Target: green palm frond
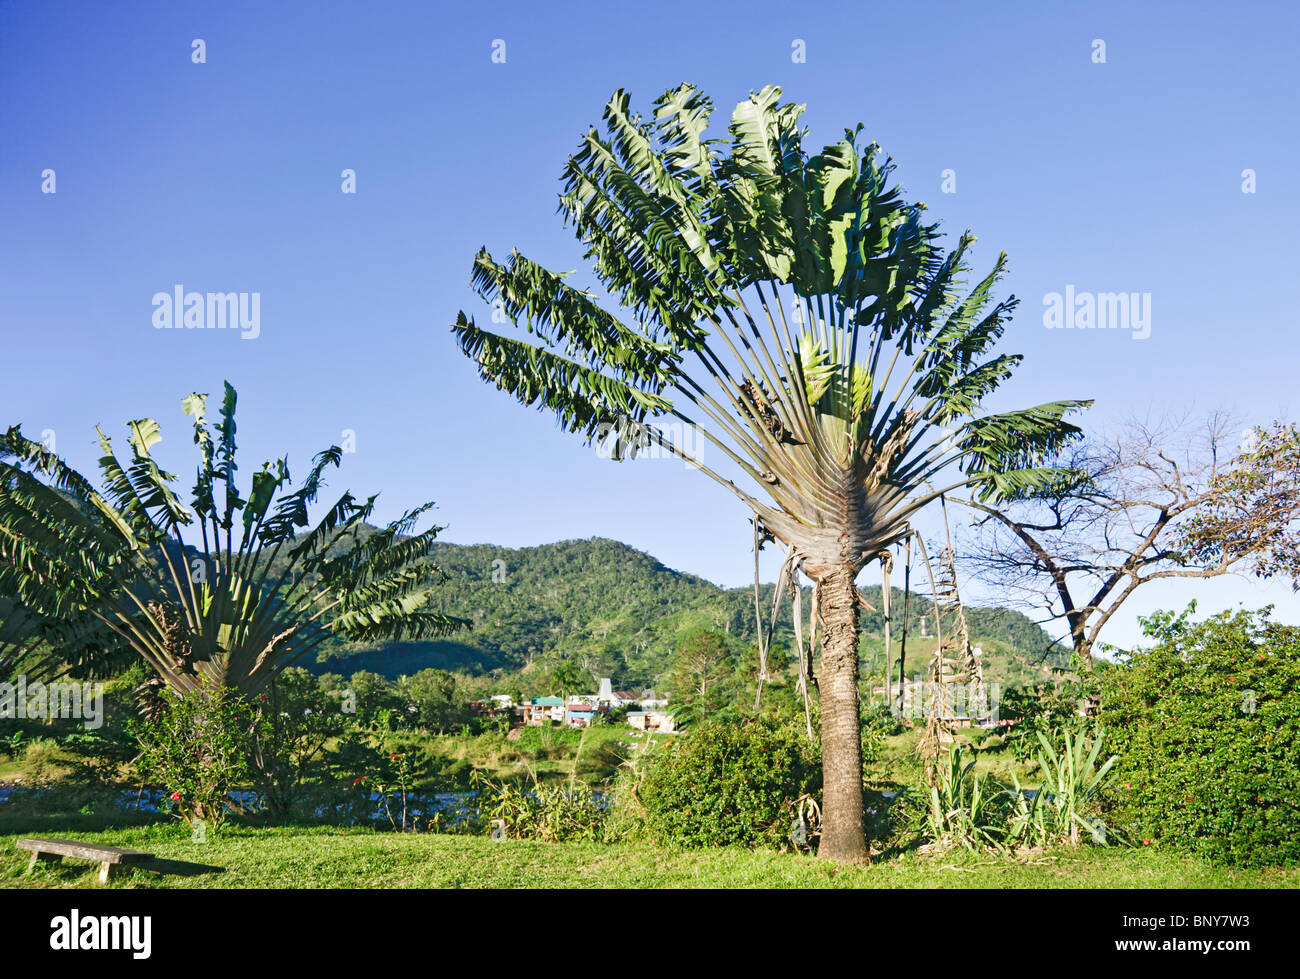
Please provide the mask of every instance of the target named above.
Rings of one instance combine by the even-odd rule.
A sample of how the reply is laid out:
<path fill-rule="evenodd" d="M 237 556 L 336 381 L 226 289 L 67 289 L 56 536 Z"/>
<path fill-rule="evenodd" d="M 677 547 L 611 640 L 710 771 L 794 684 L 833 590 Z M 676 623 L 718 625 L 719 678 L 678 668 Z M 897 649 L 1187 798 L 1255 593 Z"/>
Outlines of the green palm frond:
<path fill-rule="evenodd" d="M 0 441 L 0 602 L 19 610 L 5 617 L 0 635 L 0 659 L 41 657 L 42 668 L 94 672 L 129 652 L 142 658 L 182 694 L 206 682 L 219 682 L 251 694 L 333 635 L 367 639 L 435 636 L 468 627 L 468 622 L 434 613 L 426 605 L 446 576 L 428 559 L 439 527 L 415 530 L 432 503 L 411 509 L 383 529 L 368 530 L 375 497 L 359 502 L 347 492 L 310 527 L 309 512 L 323 486 L 325 469 L 339 464 L 342 452 L 335 446 L 317 455 L 303 485 L 291 491 L 287 459 L 268 461 L 252 474 L 246 498 L 236 480 L 235 391 L 227 383 L 215 434 L 206 426 L 206 395 L 192 394 L 181 403 L 192 421 L 200 458 L 191 507 L 184 506 L 172 487 L 177 477 L 162 470 L 150 455 L 162 432 L 151 418 L 127 423 L 132 459 L 124 466 L 101 431 L 103 496 L 55 455 L 10 428 Z M 197 520 L 203 542 L 192 544 L 183 535 Z M 214 487 L 224 483 L 224 500 L 218 512 Z M 234 535 L 234 514 L 242 513 L 238 542 Z"/>
<path fill-rule="evenodd" d="M 585 363 L 606 365 L 618 371 L 619 378 L 643 386 L 651 392 L 659 392 L 675 377 L 682 356 L 669 345 L 648 340 L 601 309 L 590 296 L 567 285 L 563 275 L 546 270 L 514 251 L 505 266 L 497 264 L 484 248 L 476 258 L 472 286 L 489 302 L 500 301 L 502 310 L 517 326 L 522 317 L 528 331 L 539 335 L 548 345 L 557 344 L 566 356 L 582 358 Z"/>
<path fill-rule="evenodd" d="M 1077 473 L 1056 467 L 1044 467 L 1042 463 L 1058 454 L 1062 449 L 1082 435 L 1079 428 L 1063 420 L 1065 416 L 1089 407 L 1090 401 L 1058 401 L 1016 411 L 980 417 L 968 423 L 961 446 L 964 454 L 965 473 L 976 477 L 977 495 L 982 501 L 1016 499 L 1059 485 L 1060 480 L 1077 479 Z"/>
<path fill-rule="evenodd" d="M 593 439 L 617 430 L 620 447 L 654 442 L 661 423 L 685 423 L 755 482 L 766 503 L 697 458 L 690 461 L 744 500 L 779 539 L 836 560 L 847 551 L 858 567 L 896 540 L 913 512 L 942 493 L 964 486 L 986 499 L 1026 496 L 1069 476 L 1049 461 L 1079 430 L 1063 418 L 1088 402 L 1063 401 L 1015 412 L 985 415 L 982 403 L 1014 373 L 1021 356 L 993 354 L 1018 300 L 993 298 L 1008 265 L 1004 254 L 970 288 L 964 282 L 973 235 L 963 234 L 951 252 L 940 248 L 938 229 L 892 180 L 894 166 L 875 144 L 860 145 L 860 126 L 817 152 L 807 150 L 802 106 L 782 101 L 780 88 L 769 86 L 739 102 L 720 137 L 708 136 L 714 104 L 693 86 L 680 85 L 657 98 L 649 121 L 632 111 L 628 93 L 617 90 L 605 106 L 602 131 L 592 127 L 565 166 L 560 210 L 584 246 L 596 279 L 624 312 L 616 316 L 568 273 L 554 273 L 515 252 L 500 264 L 483 249 L 474 261 L 470 285 L 538 343 L 479 330 L 463 311 L 451 328 L 482 376 L 523 403 L 552 411 L 565 429 Z"/>
<path fill-rule="evenodd" d="M 478 362 L 480 374 L 513 395 L 523 404 L 549 408 L 569 432 L 584 432 L 590 439 L 603 426 L 627 420 L 643 421 L 649 412 L 662 413 L 671 410 L 671 402 L 652 391 L 642 389 L 548 351 L 480 329 L 462 314 L 454 327 L 462 349 Z M 609 365 L 612 373 L 618 365 Z"/>

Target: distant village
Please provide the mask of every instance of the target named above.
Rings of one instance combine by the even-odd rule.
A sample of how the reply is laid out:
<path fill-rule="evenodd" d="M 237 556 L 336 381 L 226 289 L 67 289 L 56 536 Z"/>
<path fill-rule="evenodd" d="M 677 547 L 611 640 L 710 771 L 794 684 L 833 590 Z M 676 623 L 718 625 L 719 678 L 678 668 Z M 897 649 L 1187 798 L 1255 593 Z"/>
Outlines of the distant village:
<path fill-rule="evenodd" d="M 676 733 L 674 717 L 667 709 L 668 697 L 661 697 L 653 688 L 634 691 L 614 691 L 609 677 L 600 680 L 597 694 L 572 695 L 565 698 L 554 696 L 536 697 L 518 704 L 508 695 L 497 695 L 469 705 L 478 715 L 490 717 L 508 717 L 511 727 L 558 725 L 576 728 L 589 727 L 598 717 L 607 716 L 613 711 L 625 712 L 626 722 L 638 730 L 657 733 Z"/>

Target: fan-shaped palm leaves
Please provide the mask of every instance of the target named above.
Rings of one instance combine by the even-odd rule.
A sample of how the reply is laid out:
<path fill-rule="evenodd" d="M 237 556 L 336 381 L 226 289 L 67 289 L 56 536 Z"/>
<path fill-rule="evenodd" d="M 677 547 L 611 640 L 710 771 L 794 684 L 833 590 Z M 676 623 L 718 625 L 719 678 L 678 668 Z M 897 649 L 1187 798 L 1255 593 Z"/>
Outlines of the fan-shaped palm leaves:
<path fill-rule="evenodd" d="M 246 695 L 256 693 L 282 669 L 335 635 L 358 640 L 437 637 L 469 624 L 426 609 L 428 597 L 445 576 L 427 560 L 439 527 L 414 532 L 418 520 L 433 504 L 421 505 L 379 531 L 367 525 L 376 497 L 361 501 L 346 492 L 312 525 L 308 512 L 325 484 L 325 471 L 340 464 L 341 450 L 334 446 L 317 455 L 300 487 L 292 491 L 287 459 L 266 463 L 254 474 L 246 498 L 236 481 L 235 390 L 227 383 L 216 430 L 208 425 L 206 395 L 192 394 L 183 400 L 200 458 L 188 505 L 174 492 L 175 476 L 162 470 L 151 452 L 162 436 L 153 418 L 128 422 L 130 459 L 118 457 L 109 437 L 100 431 L 102 493 L 55 454 L 12 427 L 0 437 L 0 593 L 18 606 L 4 621 L 11 651 L 40 648 L 64 661 L 80 662 L 119 641 L 147 661 L 173 688 L 184 693 L 206 683 L 224 684 Z"/>
<path fill-rule="evenodd" d="M 768 532 L 788 545 L 788 560 L 814 580 L 822 630 L 821 718 L 826 776 L 822 854 L 837 860 L 864 861 L 858 695 L 856 575 L 909 533 L 912 514 L 945 491 L 968 486 L 984 500 L 1030 493 L 1068 475 L 1039 463 L 1078 432 L 1062 418 L 1086 402 L 1060 401 L 1020 411 L 983 415 L 980 402 L 1009 375 L 1021 357 L 990 355 L 1017 301 L 991 299 L 1006 258 L 963 295 L 969 234 L 947 255 L 937 245 L 938 232 L 889 180 L 892 166 L 873 145 L 859 147 L 857 129 L 811 156 L 803 147 L 802 106 L 780 103 L 780 89 L 768 87 L 736 106 L 725 140 L 705 137 L 713 104 L 691 85 L 682 85 L 658 98 L 651 120 L 632 113 L 626 92 L 616 92 L 605 108 L 603 133 L 591 128 L 565 168 L 561 212 L 573 226 L 600 283 L 624 311 L 621 319 L 600 305 L 596 296 L 517 252 L 500 262 L 484 250 L 474 260 L 472 286 L 538 340 L 536 344 L 484 331 L 462 312 L 452 329 L 483 377 L 527 404 L 551 409 L 565 429 L 612 442 L 616 457 L 649 443 L 686 458 L 688 452 L 665 435 L 664 422 L 695 426 L 707 447 L 753 483 L 745 489 L 697 456 L 689 461 L 743 500 Z"/>

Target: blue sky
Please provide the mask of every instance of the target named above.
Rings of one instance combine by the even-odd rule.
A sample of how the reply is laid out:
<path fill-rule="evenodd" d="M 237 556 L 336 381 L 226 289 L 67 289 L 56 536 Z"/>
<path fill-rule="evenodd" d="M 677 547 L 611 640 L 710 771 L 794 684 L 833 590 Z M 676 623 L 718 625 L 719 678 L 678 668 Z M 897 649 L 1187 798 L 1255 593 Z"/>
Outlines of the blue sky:
<path fill-rule="evenodd" d="M 353 430 L 357 442 L 333 488 L 382 493 L 381 517 L 434 498 L 447 540 L 519 546 L 596 535 L 625 540 L 675 567 L 733 586 L 751 574 L 745 510 L 711 482 L 667 459 L 615 465 L 479 380 L 446 328 L 459 309 L 485 316 L 468 285 L 470 259 L 481 244 L 500 254 L 514 246 L 555 269 L 581 268 L 579 248 L 555 213 L 561 166 L 614 88 L 628 88 L 638 109 L 685 79 L 700 85 L 719 105 L 718 128 L 734 103 L 769 82 L 806 106 L 812 144 L 831 142 L 857 121 L 899 163 L 898 177 L 953 236 L 968 227 L 978 234 L 977 268 L 1007 250 L 1012 264 L 1005 288 L 1024 300 L 1004 345 L 1027 356 L 1008 393 L 1023 405 L 1064 396 L 1097 399 L 1087 424 L 1103 427 L 1127 416 L 1229 409 L 1247 425 L 1295 415 L 1294 229 L 1300 222 L 1294 10 L 1281 5 L 1141 4 L 858 4 L 747 4 L 736 14 L 693 3 L 483 4 L 104 4 L 0 3 L 0 423 L 54 431 L 58 450 L 81 468 L 94 467 L 94 424 L 120 434 L 123 420 L 152 414 L 164 425 L 163 460 L 188 473 L 190 445 L 180 398 L 236 384 L 244 471 L 285 452 L 300 472 L 313 453 Z M 233 331 L 154 330 L 152 296 L 180 284 L 191 290 L 261 293 L 261 336 L 249 342 Z M 1128 332 L 1045 330 L 1042 297 L 1070 284 L 1080 290 L 1151 293 L 1151 336 L 1136 342 Z M 1278 601 L 1285 619 L 1300 618 L 1288 588 L 1224 581 L 1152 590 L 1113 623 L 1109 640 L 1132 641 L 1135 614 L 1200 595 L 1203 609 Z M 357 194 L 340 193 L 343 169 L 356 171 Z M 1256 171 L 1257 193 L 1242 193 L 1242 170 Z M 206 64 L 190 61 L 194 38 L 206 42 Z M 41 193 L 44 170 L 56 171 L 56 194 Z M 493 40 L 506 41 L 506 63 L 492 63 Z M 1092 62 L 1093 39 L 1106 42 L 1106 63 Z M 794 40 L 806 42 L 806 63 L 791 62 Z M 945 169 L 956 172 L 956 193 L 941 192 Z"/>

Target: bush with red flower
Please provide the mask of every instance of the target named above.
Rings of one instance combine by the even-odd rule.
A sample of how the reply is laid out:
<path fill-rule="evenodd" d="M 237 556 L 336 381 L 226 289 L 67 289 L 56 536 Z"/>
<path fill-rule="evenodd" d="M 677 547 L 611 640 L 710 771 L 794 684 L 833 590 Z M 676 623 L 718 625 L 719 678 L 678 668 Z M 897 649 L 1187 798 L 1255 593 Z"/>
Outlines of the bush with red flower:
<path fill-rule="evenodd" d="M 1193 623 L 1194 605 L 1182 614 L 1160 613 L 1143 621 L 1153 647 L 1133 654 L 1118 665 L 1102 670 L 1102 722 L 1113 749 L 1120 754 L 1127 784 L 1111 798 L 1111 817 L 1145 844 L 1173 846 L 1217 862 L 1241 866 L 1300 865 L 1300 657 L 1300 628 L 1271 622 L 1268 609 L 1221 614 Z"/>
<path fill-rule="evenodd" d="M 232 808 L 230 792 L 249 777 L 249 733 L 253 716 L 246 702 L 230 690 L 219 687 L 202 687 L 181 697 L 169 690 L 164 694 L 167 707 L 151 720 L 132 722 L 131 730 L 141 748 L 137 764 L 145 780 L 163 787 L 165 808 L 192 825 L 201 820 L 211 828 L 221 824 Z"/>

